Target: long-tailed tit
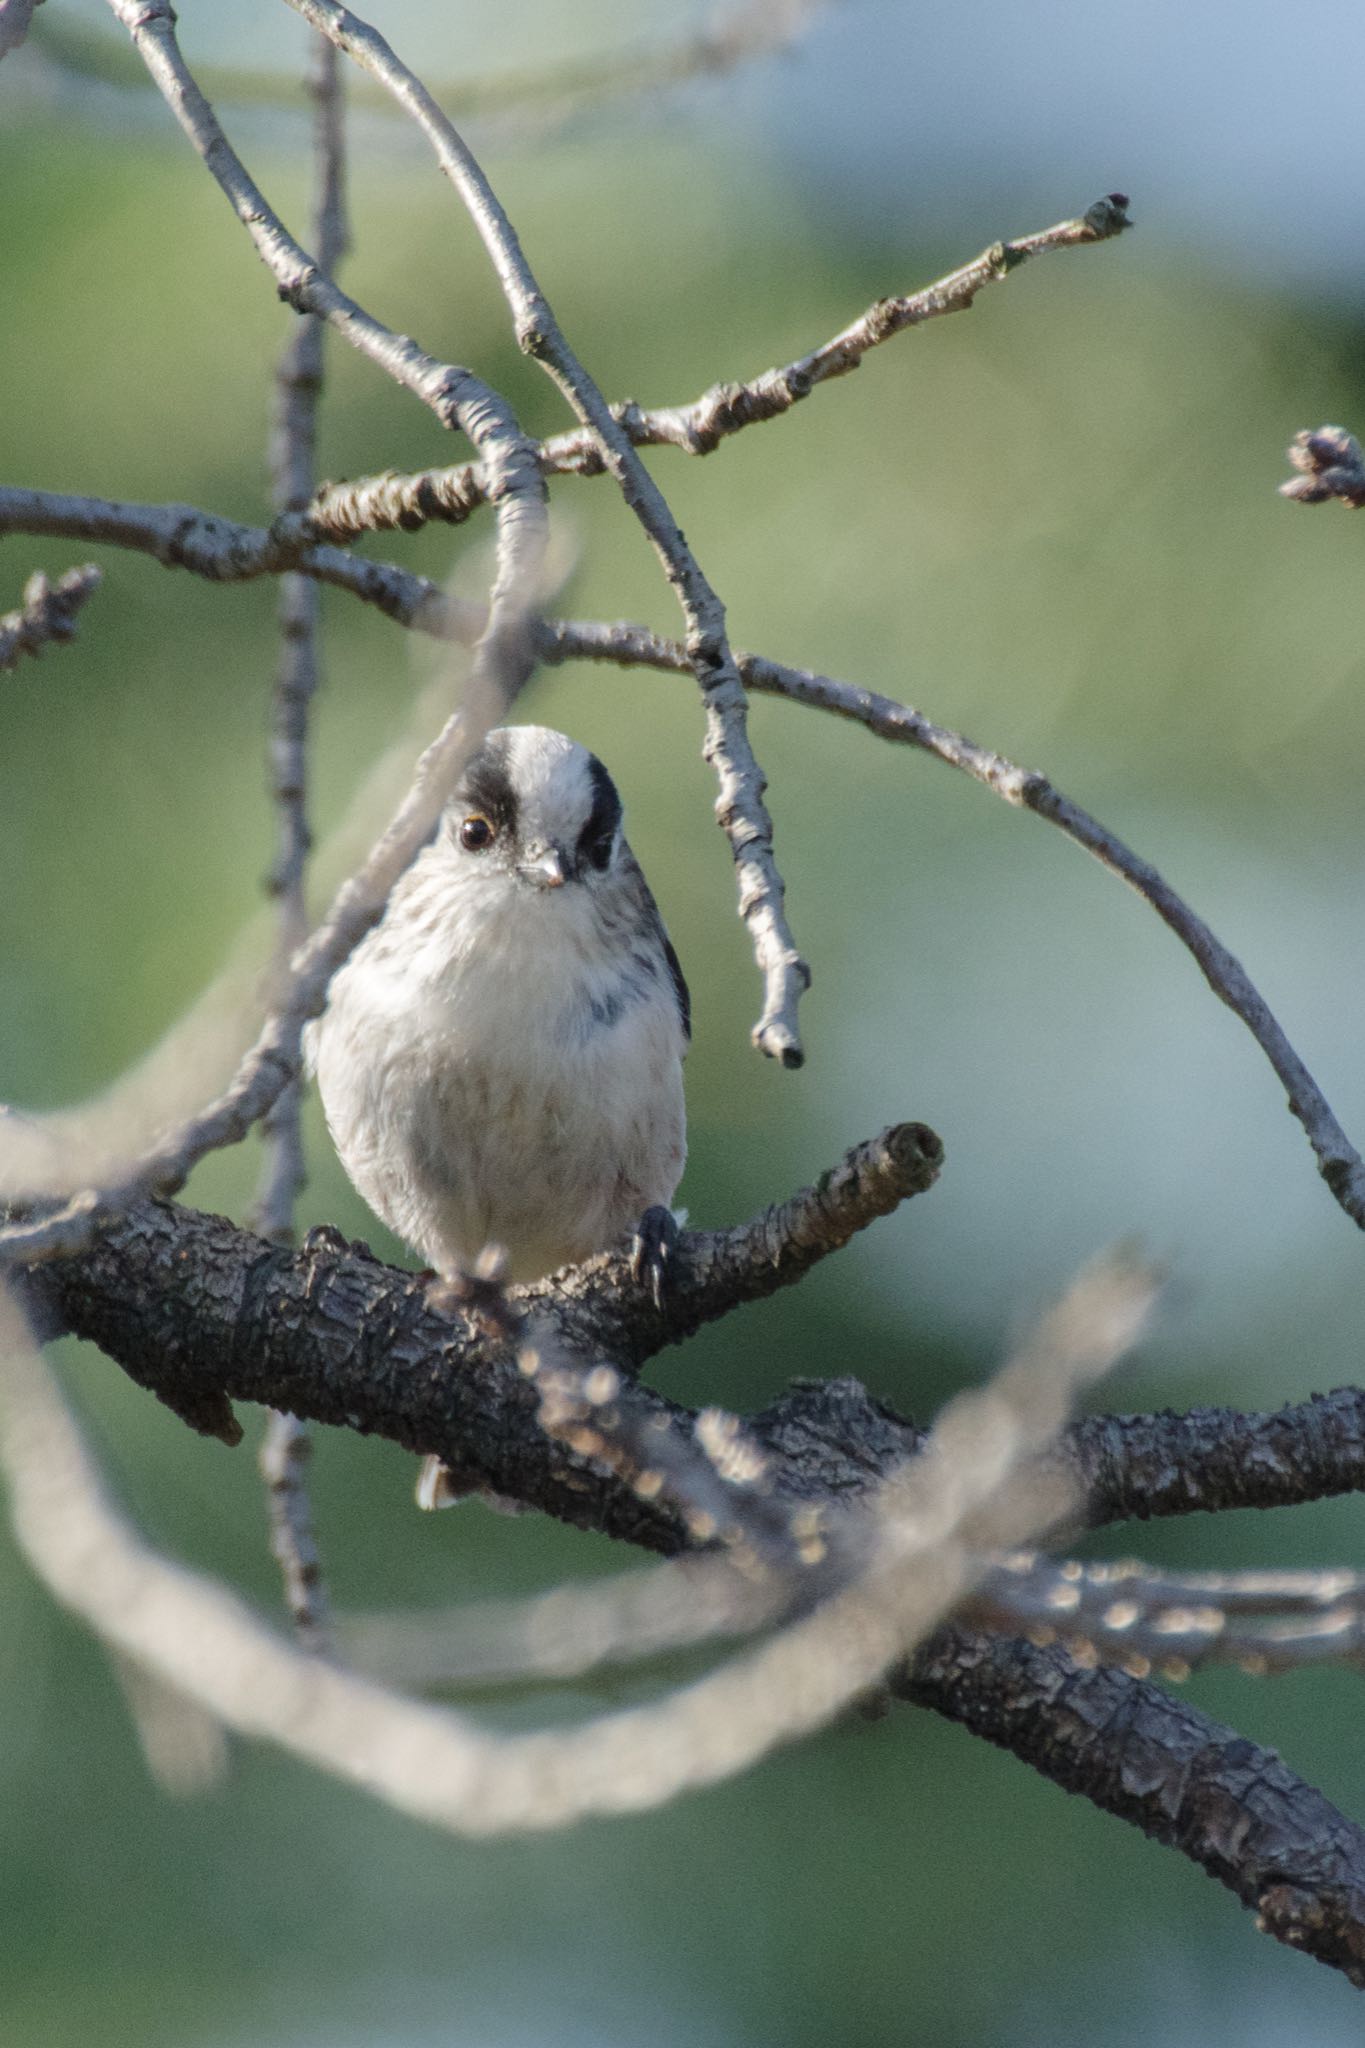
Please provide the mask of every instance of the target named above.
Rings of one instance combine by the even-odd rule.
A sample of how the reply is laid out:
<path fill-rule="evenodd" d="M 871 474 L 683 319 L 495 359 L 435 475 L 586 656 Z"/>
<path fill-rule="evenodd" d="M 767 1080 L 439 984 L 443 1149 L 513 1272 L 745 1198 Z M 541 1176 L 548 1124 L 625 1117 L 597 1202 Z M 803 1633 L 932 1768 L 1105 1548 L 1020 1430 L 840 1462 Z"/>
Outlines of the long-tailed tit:
<path fill-rule="evenodd" d="M 382 919 L 341 968 L 306 1043 L 331 1134 L 353 1184 L 383 1221 L 441 1274 L 467 1270 L 485 1244 L 504 1246 L 511 1280 L 528 1280 L 607 1247 L 671 1201 L 687 1153 L 681 1066 L 691 1030 L 688 990 L 650 889 L 621 831 L 621 799 L 604 765 L 583 747 L 545 727 L 497 729 L 470 762 L 432 840 L 398 883 Z"/>

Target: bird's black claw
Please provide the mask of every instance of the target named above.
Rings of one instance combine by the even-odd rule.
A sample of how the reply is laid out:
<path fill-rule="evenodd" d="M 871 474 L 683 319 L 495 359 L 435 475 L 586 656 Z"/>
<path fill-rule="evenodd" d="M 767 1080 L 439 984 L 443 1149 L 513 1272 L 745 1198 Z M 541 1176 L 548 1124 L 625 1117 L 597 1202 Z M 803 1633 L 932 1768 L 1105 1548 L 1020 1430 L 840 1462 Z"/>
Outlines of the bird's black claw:
<path fill-rule="evenodd" d="M 313 1256 L 326 1253 L 345 1254 L 351 1250 L 350 1244 L 341 1231 L 329 1223 L 322 1223 L 309 1229 L 303 1241 L 302 1249 L 305 1255 Z"/>
<path fill-rule="evenodd" d="M 636 1284 L 647 1284 L 656 1311 L 662 1312 L 670 1263 L 679 1240 L 680 1230 L 677 1219 L 671 1210 L 660 1205 L 653 1205 L 644 1212 L 633 1235 L 631 1243 L 631 1272 Z"/>

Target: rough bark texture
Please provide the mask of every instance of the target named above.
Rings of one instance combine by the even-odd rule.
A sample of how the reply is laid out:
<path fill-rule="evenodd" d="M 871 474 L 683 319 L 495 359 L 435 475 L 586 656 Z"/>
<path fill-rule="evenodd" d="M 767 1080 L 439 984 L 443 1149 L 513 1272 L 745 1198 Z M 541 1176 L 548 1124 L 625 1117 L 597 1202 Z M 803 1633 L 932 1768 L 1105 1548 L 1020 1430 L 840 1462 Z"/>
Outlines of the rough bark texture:
<path fill-rule="evenodd" d="M 1365 1834 L 1287 1768 L 1282 1759 L 1152 1685 L 1111 1668 L 1085 1669 L 1057 1646 L 1044 1649 L 948 1628 L 939 1632 L 893 1689 L 1023 1758 L 1062 1788 L 1084 1797 L 1195 1861 L 1256 1913 L 1265 1932 L 1341 1970 L 1357 1985 L 1365 1984 Z"/>

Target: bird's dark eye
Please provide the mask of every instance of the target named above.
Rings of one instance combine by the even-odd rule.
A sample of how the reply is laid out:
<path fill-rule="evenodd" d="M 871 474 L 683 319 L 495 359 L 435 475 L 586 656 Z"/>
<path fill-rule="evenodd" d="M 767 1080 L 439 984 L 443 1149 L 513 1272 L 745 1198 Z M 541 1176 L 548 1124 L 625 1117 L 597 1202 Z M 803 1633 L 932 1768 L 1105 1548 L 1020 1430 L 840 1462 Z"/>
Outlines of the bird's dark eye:
<path fill-rule="evenodd" d="M 610 862 L 615 836 L 614 831 L 600 832 L 587 839 L 581 849 L 582 853 L 595 869 L 604 870 Z"/>
<path fill-rule="evenodd" d="M 496 836 L 495 829 L 490 820 L 478 812 L 464 818 L 459 828 L 459 840 L 462 847 L 469 852 L 482 851 L 490 845 Z"/>

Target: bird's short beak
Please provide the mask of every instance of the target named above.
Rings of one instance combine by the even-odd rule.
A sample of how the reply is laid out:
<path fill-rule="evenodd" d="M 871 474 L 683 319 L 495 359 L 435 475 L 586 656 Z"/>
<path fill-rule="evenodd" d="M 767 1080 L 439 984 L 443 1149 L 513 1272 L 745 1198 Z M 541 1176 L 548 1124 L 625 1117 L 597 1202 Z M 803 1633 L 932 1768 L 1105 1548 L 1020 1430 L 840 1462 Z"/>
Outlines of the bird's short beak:
<path fill-rule="evenodd" d="M 533 850 L 533 857 L 520 866 L 519 872 L 533 885 L 542 889 L 555 889 L 563 886 L 567 878 L 563 852 L 560 848 L 552 846 Z"/>

